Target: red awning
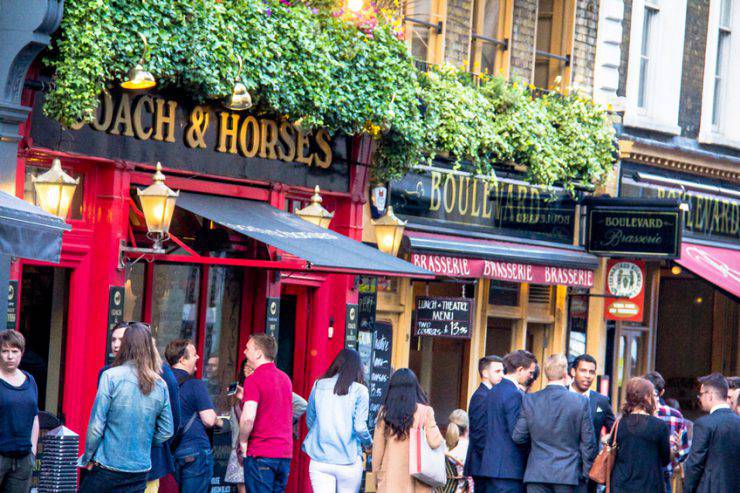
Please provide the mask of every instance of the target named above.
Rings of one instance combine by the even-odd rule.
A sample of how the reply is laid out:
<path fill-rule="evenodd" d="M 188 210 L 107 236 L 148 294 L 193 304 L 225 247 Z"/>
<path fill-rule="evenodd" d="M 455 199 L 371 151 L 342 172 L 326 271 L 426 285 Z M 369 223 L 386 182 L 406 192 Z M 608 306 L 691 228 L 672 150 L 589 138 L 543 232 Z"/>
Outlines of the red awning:
<path fill-rule="evenodd" d="M 485 239 L 471 238 L 407 230 L 406 234 L 411 252 L 410 259 L 413 264 L 442 276 L 466 278 L 487 278 L 505 281 L 590 288 L 594 282 L 594 271 L 598 265 L 597 258 L 581 250 L 574 248 L 563 248 Z"/>
<path fill-rule="evenodd" d="M 682 245 L 681 257 L 675 261 L 685 268 L 720 288 L 740 298 L 740 250 L 706 246 L 684 241 Z"/>

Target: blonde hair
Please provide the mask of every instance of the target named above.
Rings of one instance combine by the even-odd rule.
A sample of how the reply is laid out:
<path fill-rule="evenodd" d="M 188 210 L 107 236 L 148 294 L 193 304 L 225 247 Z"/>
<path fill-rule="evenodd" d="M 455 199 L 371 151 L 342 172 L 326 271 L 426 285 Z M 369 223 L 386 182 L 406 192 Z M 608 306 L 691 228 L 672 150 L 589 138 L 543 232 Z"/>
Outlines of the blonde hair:
<path fill-rule="evenodd" d="M 449 415 L 449 423 L 447 427 L 445 440 L 448 448 L 450 450 L 457 446 L 461 435 L 463 435 L 467 432 L 469 425 L 469 418 L 467 412 L 461 409 L 456 409 Z"/>
<path fill-rule="evenodd" d="M 562 380 L 568 365 L 567 359 L 564 354 L 559 353 L 550 355 L 545 362 L 543 370 L 548 380 L 553 381 Z"/>

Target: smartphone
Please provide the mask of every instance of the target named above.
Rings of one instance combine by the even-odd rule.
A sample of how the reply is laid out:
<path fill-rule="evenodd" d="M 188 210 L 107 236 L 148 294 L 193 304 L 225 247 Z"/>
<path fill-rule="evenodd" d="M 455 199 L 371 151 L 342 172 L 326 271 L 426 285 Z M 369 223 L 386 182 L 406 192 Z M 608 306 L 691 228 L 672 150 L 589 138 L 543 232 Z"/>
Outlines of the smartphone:
<path fill-rule="evenodd" d="M 238 382 L 234 381 L 236 382 L 231 383 L 228 388 L 226 393 L 228 397 L 229 396 L 232 396 L 236 394 L 238 385 Z"/>

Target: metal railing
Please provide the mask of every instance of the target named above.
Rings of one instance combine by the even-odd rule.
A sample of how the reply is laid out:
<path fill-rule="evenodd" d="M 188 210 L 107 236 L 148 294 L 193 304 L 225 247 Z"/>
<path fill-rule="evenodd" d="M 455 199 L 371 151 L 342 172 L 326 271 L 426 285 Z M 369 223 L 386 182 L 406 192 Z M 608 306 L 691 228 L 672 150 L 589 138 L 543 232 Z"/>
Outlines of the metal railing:
<path fill-rule="evenodd" d="M 562 61 L 566 67 L 570 66 L 571 60 L 571 55 L 559 55 L 539 50 L 536 50 L 536 56 L 541 57 Z"/>
<path fill-rule="evenodd" d="M 403 21 L 428 27 L 436 30 L 437 34 L 442 34 L 443 30 L 443 23 L 441 20 L 436 23 L 419 19 L 414 18 L 407 16 L 405 16 Z"/>
<path fill-rule="evenodd" d="M 509 40 L 507 39 L 501 40 L 474 33 L 470 36 L 475 40 L 479 40 L 495 45 L 503 50 L 508 50 L 509 46 Z"/>

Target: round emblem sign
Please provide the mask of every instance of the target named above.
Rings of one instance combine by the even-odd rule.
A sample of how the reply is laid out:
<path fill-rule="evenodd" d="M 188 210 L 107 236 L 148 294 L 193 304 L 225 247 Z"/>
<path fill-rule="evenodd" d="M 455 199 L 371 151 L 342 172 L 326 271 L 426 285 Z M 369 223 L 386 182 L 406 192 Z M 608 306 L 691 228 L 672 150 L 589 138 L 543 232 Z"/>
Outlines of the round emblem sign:
<path fill-rule="evenodd" d="M 631 262 L 624 261 L 616 263 L 612 266 L 608 273 L 608 288 L 612 295 L 623 298 L 635 298 L 642 290 L 644 282 L 642 272 L 639 266 Z"/>
<path fill-rule="evenodd" d="M 113 302 L 115 306 L 119 306 L 122 302 L 122 294 L 120 291 L 116 291 L 113 296 Z"/>

